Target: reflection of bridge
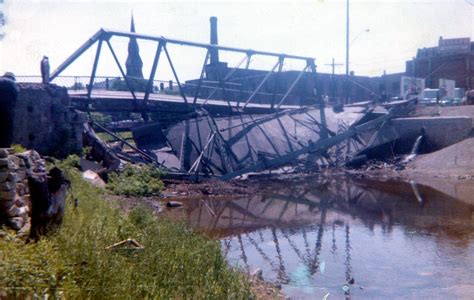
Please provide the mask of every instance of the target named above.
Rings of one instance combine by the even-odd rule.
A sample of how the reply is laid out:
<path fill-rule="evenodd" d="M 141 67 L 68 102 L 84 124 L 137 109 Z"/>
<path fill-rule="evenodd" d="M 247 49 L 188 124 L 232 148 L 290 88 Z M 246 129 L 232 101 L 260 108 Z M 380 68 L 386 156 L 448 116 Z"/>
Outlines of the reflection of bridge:
<path fill-rule="evenodd" d="M 439 228 L 452 228 L 454 222 L 462 226 L 469 223 L 474 207 L 448 197 L 425 187 L 395 182 L 382 183 L 339 178 L 320 181 L 311 179 L 300 182 L 284 182 L 270 183 L 261 191 L 261 195 L 231 201 L 215 200 L 203 200 L 197 203 L 188 203 L 187 212 L 190 224 L 205 231 L 211 235 L 221 238 L 224 253 L 236 255 L 246 269 L 256 268 L 255 261 L 262 261 L 256 265 L 276 275 L 277 280 L 285 284 L 292 280 L 288 270 L 294 268 L 295 261 L 305 266 L 309 276 L 317 276 L 318 272 L 324 273 L 325 265 L 321 258 L 324 240 L 331 242 L 330 248 L 331 254 L 343 248 L 344 279 L 340 282 L 349 281 L 353 276 L 351 262 L 351 224 L 356 219 L 372 231 L 377 223 L 386 234 L 392 232 L 394 224 L 399 224 L 408 229 L 420 231 L 428 230 L 439 235 Z M 447 214 L 456 218 L 446 218 Z M 325 233 L 332 236 L 324 238 Z"/>

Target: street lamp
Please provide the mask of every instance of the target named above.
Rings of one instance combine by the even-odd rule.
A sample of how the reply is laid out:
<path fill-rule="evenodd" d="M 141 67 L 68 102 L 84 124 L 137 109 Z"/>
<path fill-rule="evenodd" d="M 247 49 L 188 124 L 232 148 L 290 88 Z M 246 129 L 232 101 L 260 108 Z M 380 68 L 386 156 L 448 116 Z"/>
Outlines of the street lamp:
<path fill-rule="evenodd" d="M 349 102 L 349 50 L 350 44 L 354 42 L 362 33 L 366 32 L 370 32 L 370 29 L 366 29 L 360 33 L 351 41 L 349 40 L 350 36 L 349 31 L 350 33 L 350 29 L 349 14 L 349 0 L 346 0 L 346 66 L 345 87 L 345 103 L 348 104 Z"/>
<path fill-rule="evenodd" d="M 370 31 L 370 29 L 368 28 L 360 32 L 350 41 L 349 46 L 350 46 L 364 33 L 369 33 Z"/>

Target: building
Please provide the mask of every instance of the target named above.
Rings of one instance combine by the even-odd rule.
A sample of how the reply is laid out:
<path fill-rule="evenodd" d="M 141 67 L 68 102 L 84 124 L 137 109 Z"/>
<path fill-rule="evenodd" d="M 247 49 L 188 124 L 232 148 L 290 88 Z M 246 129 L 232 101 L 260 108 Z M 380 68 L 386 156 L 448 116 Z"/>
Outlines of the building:
<path fill-rule="evenodd" d="M 439 79 L 446 79 L 455 80 L 457 87 L 468 89 L 474 89 L 474 42 L 471 42 L 469 38 L 444 39 L 440 37 L 438 42 L 438 46 L 426 48 L 418 49 L 416 56 L 411 60 L 406 62 L 406 75 L 425 79 L 425 84 L 426 88 L 439 88 Z"/>
<path fill-rule="evenodd" d="M 128 46 L 128 56 L 126 62 L 126 76 L 135 79 L 143 79 L 143 72 L 142 74 L 143 63 L 139 53 L 139 47 L 136 38 L 130 38 Z M 131 26 L 130 30 L 133 34 L 135 32 L 135 28 L 133 16 L 132 14 L 131 21 Z"/>

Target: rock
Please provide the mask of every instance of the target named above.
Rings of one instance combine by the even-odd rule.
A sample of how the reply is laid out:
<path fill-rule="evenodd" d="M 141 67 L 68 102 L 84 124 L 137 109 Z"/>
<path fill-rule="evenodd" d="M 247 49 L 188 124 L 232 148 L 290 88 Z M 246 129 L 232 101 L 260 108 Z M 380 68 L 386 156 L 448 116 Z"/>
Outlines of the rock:
<path fill-rule="evenodd" d="M 8 210 L 6 214 L 11 218 L 13 217 L 17 217 L 20 216 L 20 207 L 19 209 L 16 205 L 12 205 L 9 210 Z"/>
<path fill-rule="evenodd" d="M 25 222 L 23 218 L 21 217 L 14 217 L 9 220 L 10 226 L 14 229 L 18 231 L 18 230 L 22 229 L 22 228 L 25 224 Z"/>
<path fill-rule="evenodd" d="M 20 207 L 25 206 L 25 202 L 21 197 L 17 197 L 15 200 L 15 202 L 14 202 L 17 207 Z"/>
<path fill-rule="evenodd" d="M 18 157 L 14 155 L 9 155 L 8 158 L 10 161 L 11 162 L 15 164 L 17 166 L 19 166 L 22 160 L 23 159 L 21 159 Z"/>
<path fill-rule="evenodd" d="M 10 163 L 9 159 L 7 158 L 1 158 L 0 161 L 0 167 L 5 167 L 9 165 Z"/>
<path fill-rule="evenodd" d="M 16 191 L 15 190 L 12 190 L 8 191 L 0 191 L 0 199 L 5 200 L 14 200 L 16 195 Z"/>
<path fill-rule="evenodd" d="M 183 205 L 183 203 L 176 201 L 170 201 L 169 202 L 168 201 L 166 205 L 169 209 L 170 208 L 182 207 Z"/>
<path fill-rule="evenodd" d="M 84 172 L 83 171 L 82 175 L 85 180 L 89 182 L 93 185 L 97 187 L 104 188 L 106 187 L 106 183 L 102 180 L 98 174 L 90 170 L 88 170 Z"/>
<path fill-rule="evenodd" d="M 7 158 L 9 154 L 8 150 L 5 148 L 1 148 L 0 151 L 0 158 Z"/>
<path fill-rule="evenodd" d="M 18 177 L 16 172 L 10 172 L 8 175 L 8 176 L 6 180 L 10 182 L 16 182 L 20 181 Z"/>
<path fill-rule="evenodd" d="M 0 182 L 2 182 L 6 181 L 9 175 L 9 172 L 5 171 L 1 171 L 3 172 L 0 172 Z"/>
<path fill-rule="evenodd" d="M 16 174 L 17 178 L 18 181 L 22 181 L 22 180 L 26 179 L 27 175 L 26 177 L 26 171 L 27 170 L 19 168 L 21 169 L 17 170 Z"/>
<path fill-rule="evenodd" d="M 15 189 L 16 187 L 16 186 L 15 182 L 7 181 L 0 183 L 0 191 L 10 191 Z"/>
<path fill-rule="evenodd" d="M 252 277 L 260 281 L 263 281 L 263 271 L 259 268 L 258 268 L 254 270 L 251 274 Z"/>

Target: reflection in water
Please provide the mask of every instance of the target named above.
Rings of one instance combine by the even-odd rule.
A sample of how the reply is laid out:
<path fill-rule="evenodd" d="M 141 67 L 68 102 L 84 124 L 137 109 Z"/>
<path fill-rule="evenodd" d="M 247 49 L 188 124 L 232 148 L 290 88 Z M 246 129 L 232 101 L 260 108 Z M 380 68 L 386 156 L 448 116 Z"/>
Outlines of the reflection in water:
<path fill-rule="evenodd" d="M 474 230 L 473 219 L 474 207 L 428 188 L 413 183 L 364 181 L 338 177 L 320 182 L 308 179 L 300 182 L 279 182 L 266 184 L 259 195 L 235 200 L 204 200 L 190 203 L 186 208 L 187 217 L 192 226 L 196 227 L 221 240 L 223 252 L 230 263 L 248 271 L 261 267 L 265 279 L 281 284 L 285 293 L 289 296 L 308 298 L 320 298 L 329 292 L 332 298 L 427 297 L 455 296 L 468 298 L 474 287 L 470 279 L 474 274 Z"/>

